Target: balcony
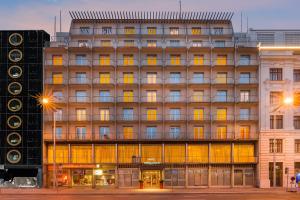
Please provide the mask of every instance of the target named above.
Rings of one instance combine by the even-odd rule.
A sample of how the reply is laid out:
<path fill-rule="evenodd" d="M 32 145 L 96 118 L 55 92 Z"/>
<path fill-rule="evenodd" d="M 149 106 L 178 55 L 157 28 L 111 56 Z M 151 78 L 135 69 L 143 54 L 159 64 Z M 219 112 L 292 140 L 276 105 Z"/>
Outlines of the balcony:
<path fill-rule="evenodd" d="M 243 95 L 236 97 L 236 100 L 235 101 L 239 103 L 257 103 L 258 101 L 258 95 Z"/>
<path fill-rule="evenodd" d="M 70 59 L 69 62 L 69 66 L 78 67 L 90 67 L 91 65 L 91 61 L 88 59 Z"/>
<path fill-rule="evenodd" d="M 213 48 L 221 49 L 224 48 L 234 48 L 234 42 L 231 41 L 217 42 L 216 41 L 212 43 Z"/>
<path fill-rule="evenodd" d="M 212 47 L 212 43 L 210 41 L 206 41 L 200 40 L 202 41 L 191 41 L 188 43 L 188 47 L 190 51 L 195 52 L 198 50 L 205 48 L 206 49 L 210 49 Z"/>
<path fill-rule="evenodd" d="M 211 138 L 210 134 L 211 136 L 211 133 L 209 132 L 204 132 L 200 135 L 201 134 L 196 135 L 191 131 L 190 133 L 189 131 L 187 138 L 188 136 L 188 140 L 194 141 L 201 140 L 207 140 Z"/>
<path fill-rule="evenodd" d="M 139 119 L 138 115 L 132 114 L 118 114 L 117 117 L 117 121 L 124 122 L 129 122 L 138 121 Z"/>
<path fill-rule="evenodd" d="M 258 84 L 258 80 L 257 77 L 250 77 L 248 78 L 240 78 L 236 79 L 236 83 L 242 85 L 257 84 Z"/>
<path fill-rule="evenodd" d="M 53 96 L 53 102 L 57 104 L 67 103 L 67 99 L 63 96 Z"/>
<path fill-rule="evenodd" d="M 174 122 L 179 121 L 185 121 L 186 119 L 186 115 L 180 114 L 166 114 L 165 116 L 165 120 L 168 121 Z"/>
<path fill-rule="evenodd" d="M 44 83 L 46 84 L 57 85 L 63 85 L 67 84 L 67 81 L 65 79 L 61 78 L 49 77 L 48 79 L 47 76 Z"/>
<path fill-rule="evenodd" d="M 94 32 L 93 28 L 83 28 L 85 29 L 79 28 L 73 28 L 70 30 L 70 34 L 73 35 L 90 35 L 94 34 Z"/>
<path fill-rule="evenodd" d="M 93 102 L 96 103 L 114 103 L 114 97 L 110 95 L 106 96 L 94 96 L 93 98 Z"/>
<path fill-rule="evenodd" d="M 217 67 L 226 66 L 233 66 L 234 64 L 234 60 L 232 59 L 223 59 L 219 58 L 221 59 L 215 59 L 213 62 L 213 66 L 219 66 Z"/>
<path fill-rule="evenodd" d="M 66 115 L 60 114 L 56 114 L 55 117 L 55 121 L 58 122 L 63 122 L 68 121 L 68 116 Z M 44 114 L 43 116 L 43 120 L 46 122 L 53 122 L 53 114 L 47 115 L 49 114 Z"/>
<path fill-rule="evenodd" d="M 72 103 L 90 103 L 91 101 L 90 96 L 70 96 L 69 98 L 69 102 Z"/>
<path fill-rule="evenodd" d="M 208 114 L 199 115 L 191 114 L 192 115 L 188 115 L 188 120 L 190 121 L 199 122 L 210 121 L 211 119 L 210 115 Z"/>
<path fill-rule="evenodd" d="M 93 140 L 100 141 L 109 141 L 116 140 L 116 134 L 114 133 L 110 133 L 111 132 L 107 133 L 103 133 L 103 134 L 98 133 L 93 135 Z"/>
<path fill-rule="evenodd" d="M 227 131 L 225 132 L 216 132 L 212 133 L 210 139 L 215 140 L 230 140 L 234 139 L 234 132 L 231 132 Z"/>
<path fill-rule="evenodd" d="M 110 77 L 98 77 L 93 79 L 93 84 L 96 85 L 102 85 L 100 86 L 107 85 L 113 85 L 115 82 L 114 78 Z"/>
<path fill-rule="evenodd" d="M 161 132 L 142 132 L 140 136 L 140 139 L 145 140 L 161 140 L 163 137 L 163 133 Z"/>
<path fill-rule="evenodd" d="M 140 48 L 139 47 L 139 45 L 137 41 L 135 40 L 130 41 L 132 40 L 128 41 L 118 41 L 117 46 L 119 49 L 126 49 L 131 50 Z"/>
<path fill-rule="evenodd" d="M 102 123 L 109 122 L 114 122 L 115 120 L 115 115 L 111 114 L 102 114 L 98 113 L 100 114 L 94 114 L 93 117 L 93 121 L 97 121 Z"/>
<path fill-rule="evenodd" d="M 212 115 L 212 120 L 215 121 L 225 122 L 228 121 L 233 121 L 234 119 L 234 115 L 227 114 L 223 115 L 219 115 L 216 114 Z"/>
<path fill-rule="evenodd" d="M 211 28 L 210 30 L 210 34 L 214 36 L 218 36 L 231 35 L 233 34 L 233 29 L 231 28 L 221 28 L 223 29 L 216 28 L 218 29 Z"/>
<path fill-rule="evenodd" d="M 111 59 L 94 59 L 93 62 L 93 66 L 101 67 L 114 66 L 115 66 L 115 61 Z"/>
<path fill-rule="evenodd" d="M 150 37 L 150 36 L 154 36 L 158 35 L 158 36 L 163 34 L 163 28 L 157 28 L 153 29 L 155 28 L 151 29 L 145 28 L 141 28 L 140 31 L 142 35 L 146 35 Z"/>
<path fill-rule="evenodd" d="M 148 76 L 144 76 L 142 77 L 141 78 L 141 84 L 154 85 L 158 84 L 162 84 L 162 78 L 160 77 L 156 77 L 158 76 L 154 77 L 150 77 L 152 76 L 146 77 Z"/>
<path fill-rule="evenodd" d="M 184 28 L 179 28 L 173 29 L 169 28 L 165 28 L 164 31 L 165 36 L 176 37 L 186 35 L 186 29 Z"/>
<path fill-rule="evenodd" d="M 94 40 L 93 43 L 93 48 L 106 50 L 110 50 L 113 51 L 115 47 L 112 41 L 110 40 L 102 41 L 104 40 Z"/>
<path fill-rule="evenodd" d="M 194 77 L 188 80 L 189 85 L 190 84 L 194 84 L 201 85 L 210 84 L 210 78 L 208 77 Z"/>
<path fill-rule="evenodd" d="M 133 140 L 137 140 L 138 138 L 138 133 L 136 132 L 125 133 L 123 132 L 118 132 L 117 135 L 117 140 L 130 140 L 128 141 Z"/>
<path fill-rule="evenodd" d="M 186 42 L 182 40 L 176 40 L 176 42 L 173 42 L 169 40 L 167 40 L 165 44 L 166 49 L 171 49 L 169 50 L 173 49 L 175 50 L 177 49 L 182 49 L 180 48 L 185 49 L 188 47 Z"/>
<path fill-rule="evenodd" d="M 81 141 L 81 140 L 83 141 L 92 140 L 92 135 L 89 133 L 72 133 L 74 134 L 69 134 L 69 138 L 67 139 L 72 140 Z"/>
<path fill-rule="evenodd" d="M 213 84 L 226 84 L 224 85 L 230 84 L 234 84 L 234 79 L 230 77 L 219 77 L 221 78 L 215 77 L 217 78 L 213 78 L 212 83 Z"/>
<path fill-rule="evenodd" d="M 234 102 L 234 98 L 233 96 L 225 95 L 217 95 L 212 98 L 212 102 L 217 103 L 232 103 Z"/>
<path fill-rule="evenodd" d="M 176 60 L 170 59 L 168 59 L 164 62 L 166 62 L 166 66 L 186 66 L 186 64 L 187 64 L 185 59 L 177 59 L 179 60 L 175 59 Z"/>
<path fill-rule="evenodd" d="M 79 77 L 73 77 L 72 79 L 72 76 L 69 80 L 69 84 L 80 85 L 86 85 L 91 84 L 91 80 L 87 78 Z"/>
<path fill-rule="evenodd" d="M 258 132 L 246 132 L 242 133 L 236 133 L 235 135 L 235 139 L 238 140 L 246 141 L 249 140 L 257 140 L 258 138 Z"/>
<path fill-rule="evenodd" d="M 162 137 L 166 140 L 170 140 L 173 141 L 173 140 L 177 141 L 178 140 L 183 140 L 187 139 L 186 134 L 187 136 L 186 132 L 178 131 L 180 132 L 172 132 L 168 131 L 170 132 L 165 132 L 164 137 Z"/>
<path fill-rule="evenodd" d="M 161 114 L 144 114 L 142 115 L 141 116 L 141 120 L 145 122 L 151 122 L 149 123 L 154 122 L 158 122 L 162 121 L 163 117 Z"/>
<path fill-rule="evenodd" d="M 188 66 L 198 66 L 196 67 L 201 66 L 210 66 L 211 64 L 211 60 L 209 59 L 190 59 L 188 62 Z"/>
<path fill-rule="evenodd" d="M 135 103 L 139 102 L 139 97 L 137 96 L 118 96 L 117 98 L 117 102 L 122 103 Z"/>
<path fill-rule="evenodd" d="M 235 119 L 238 121 L 247 121 L 245 122 L 253 121 L 257 121 L 258 119 L 258 115 L 254 114 L 239 114 L 241 115 L 236 115 Z"/>
<path fill-rule="evenodd" d="M 57 61 L 52 59 L 46 59 L 44 64 L 46 65 L 44 66 L 53 67 L 65 67 L 67 66 L 67 62 L 65 60 L 61 60 Z"/>
<path fill-rule="evenodd" d="M 236 46 L 239 48 L 255 48 L 257 49 L 258 42 L 256 41 L 237 41 Z"/>
<path fill-rule="evenodd" d="M 208 95 L 192 95 L 187 99 L 189 99 L 189 103 L 207 103 L 211 101 L 210 96 Z"/>
<path fill-rule="evenodd" d="M 87 114 L 76 114 L 78 115 L 74 114 L 76 115 L 69 115 L 69 121 L 80 122 L 86 122 L 91 120 L 91 116 Z"/>
<path fill-rule="evenodd" d="M 187 34 L 190 36 L 196 37 L 199 36 L 208 35 L 210 34 L 210 30 L 207 28 L 200 28 L 196 30 L 192 28 L 188 28 L 187 30 Z"/>
<path fill-rule="evenodd" d="M 161 59 L 146 59 L 142 60 L 142 66 L 149 66 L 147 67 L 152 66 L 162 66 L 163 64 L 163 60 Z"/>
<path fill-rule="evenodd" d="M 164 82 L 166 84 L 185 84 L 186 82 L 186 78 L 184 77 L 167 77 Z"/>
<path fill-rule="evenodd" d="M 144 103 L 153 103 L 153 104 L 157 103 L 161 103 L 162 101 L 162 97 L 160 96 L 142 96 L 141 98 L 141 102 Z"/>
<path fill-rule="evenodd" d="M 237 62 L 237 66 L 240 67 L 255 66 L 257 66 L 259 64 L 258 59 L 239 59 Z"/>
<path fill-rule="evenodd" d="M 117 60 L 117 66 L 122 67 L 138 66 L 139 63 L 137 59 L 128 59 L 130 60 L 124 59 L 121 59 Z"/>
<path fill-rule="evenodd" d="M 92 42 L 90 41 L 83 41 L 77 40 L 79 41 L 69 41 L 69 48 L 73 49 L 77 49 L 82 51 L 83 50 L 89 50 L 92 46 Z"/>
<path fill-rule="evenodd" d="M 186 97 L 182 95 L 170 95 L 165 97 L 165 102 L 168 103 L 178 103 L 182 102 L 185 103 L 186 101 Z"/>
<path fill-rule="evenodd" d="M 139 80 L 138 82 L 138 78 L 134 77 L 118 77 L 117 79 L 117 83 L 120 84 L 130 85 L 134 84 L 138 84 Z"/>

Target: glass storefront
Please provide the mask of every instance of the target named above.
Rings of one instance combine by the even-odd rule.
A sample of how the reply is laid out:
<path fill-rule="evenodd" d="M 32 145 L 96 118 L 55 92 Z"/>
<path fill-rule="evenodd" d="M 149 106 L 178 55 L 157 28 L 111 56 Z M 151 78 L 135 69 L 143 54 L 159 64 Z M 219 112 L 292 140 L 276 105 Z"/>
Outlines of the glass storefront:
<path fill-rule="evenodd" d="M 208 168 L 192 168 L 188 170 L 188 186 L 207 186 L 208 184 Z"/>
<path fill-rule="evenodd" d="M 125 169 L 125 168 L 123 169 L 118 169 L 119 186 L 120 188 L 129 187 L 138 187 L 139 183 L 139 169 L 135 168 L 129 168 Z"/>
<path fill-rule="evenodd" d="M 72 186 L 92 186 L 93 174 L 93 170 L 91 169 L 72 169 L 71 173 L 72 175 Z"/>
<path fill-rule="evenodd" d="M 230 186 L 231 182 L 231 172 L 230 168 L 218 168 L 216 167 L 211 169 L 211 182 L 212 186 Z"/>
<path fill-rule="evenodd" d="M 95 186 L 98 187 L 111 187 L 115 186 L 115 170 L 113 169 L 104 170 L 100 169 L 95 169 L 94 172 Z"/>
<path fill-rule="evenodd" d="M 178 186 L 184 187 L 185 185 L 185 169 L 165 169 L 165 171 L 164 175 L 165 179 L 164 182 L 165 186 L 169 187 Z"/>

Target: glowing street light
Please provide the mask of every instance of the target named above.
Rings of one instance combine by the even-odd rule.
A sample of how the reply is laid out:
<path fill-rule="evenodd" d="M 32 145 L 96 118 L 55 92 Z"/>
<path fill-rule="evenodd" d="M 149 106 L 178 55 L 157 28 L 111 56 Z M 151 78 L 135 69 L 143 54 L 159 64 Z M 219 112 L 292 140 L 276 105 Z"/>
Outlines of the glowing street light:
<path fill-rule="evenodd" d="M 292 105 L 293 101 L 294 101 L 292 97 L 286 97 L 283 102 L 285 105 Z"/>

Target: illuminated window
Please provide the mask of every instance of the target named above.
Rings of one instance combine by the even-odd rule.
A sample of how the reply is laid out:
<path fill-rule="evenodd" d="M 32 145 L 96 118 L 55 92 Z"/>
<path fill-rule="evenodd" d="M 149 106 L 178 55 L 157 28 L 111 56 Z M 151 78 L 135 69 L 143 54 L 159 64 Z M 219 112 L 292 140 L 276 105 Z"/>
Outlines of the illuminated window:
<path fill-rule="evenodd" d="M 271 91 L 270 94 L 270 104 L 274 106 L 275 105 L 281 105 L 283 102 L 283 92 L 273 91 Z"/>
<path fill-rule="evenodd" d="M 123 55 L 123 63 L 125 66 L 129 66 L 134 65 L 134 56 L 131 54 L 127 55 Z"/>
<path fill-rule="evenodd" d="M 269 139 L 269 153 L 282 153 L 283 151 L 283 140 L 281 139 Z"/>
<path fill-rule="evenodd" d="M 83 121 L 87 120 L 87 114 L 86 109 L 76 109 L 76 120 L 79 121 Z"/>
<path fill-rule="evenodd" d="M 204 127 L 202 126 L 196 126 L 193 128 L 194 138 L 195 139 L 204 139 Z"/>
<path fill-rule="evenodd" d="M 125 27 L 124 29 L 124 33 L 127 34 L 135 34 L 136 32 L 135 31 L 135 27 Z"/>
<path fill-rule="evenodd" d="M 149 84 L 153 84 L 157 83 L 157 73 L 155 72 L 148 72 L 147 75 L 147 83 Z"/>
<path fill-rule="evenodd" d="M 122 144 L 118 145 L 118 162 L 121 163 L 133 163 L 137 160 L 133 158 L 138 158 L 139 156 L 139 147 L 138 145 L 130 144 Z"/>
<path fill-rule="evenodd" d="M 203 65 L 204 63 L 204 56 L 202 55 L 194 55 L 194 59 L 193 62 L 194 60 L 194 65 Z"/>
<path fill-rule="evenodd" d="M 95 162 L 98 163 L 115 163 L 116 161 L 116 152 L 115 145 L 95 145 Z"/>
<path fill-rule="evenodd" d="M 204 98 L 204 91 L 194 91 L 193 93 L 193 97 L 192 97 L 194 102 L 203 102 Z"/>
<path fill-rule="evenodd" d="M 234 162 L 244 163 L 251 162 L 255 162 L 254 149 L 254 145 L 252 144 L 234 144 Z"/>
<path fill-rule="evenodd" d="M 189 144 L 187 154 L 188 152 L 187 159 L 188 159 L 187 162 L 192 163 L 207 163 L 208 161 L 208 145 L 204 144 L 199 145 L 197 144 Z"/>
<path fill-rule="evenodd" d="M 170 64 L 173 65 L 180 65 L 181 61 L 181 56 L 179 55 L 170 55 Z"/>
<path fill-rule="evenodd" d="M 147 93 L 147 102 L 156 102 L 157 100 L 157 91 L 147 91 L 146 95 Z"/>
<path fill-rule="evenodd" d="M 227 137 L 227 127 L 225 126 L 218 126 L 217 129 L 217 139 L 226 139 Z"/>
<path fill-rule="evenodd" d="M 185 161 L 185 145 L 170 145 L 166 144 L 164 149 L 165 161 L 167 163 L 184 163 Z"/>
<path fill-rule="evenodd" d="M 249 102 L 250 100 L 250 91 L 248 90 L 241 90 L 240 93 L 240 101 L 243 102 Z"/>
<path fill-rule="evenodd" d="M 147 27 L 147 33 L 150 35 L 155 35 L 157 32 L 157 28 L 155 27 Z"/>
<path fill-rule="evenodd" d="M 148 163 L 155 162 L 162 162 L 162 146 L 160 145 L 150 145 L 142 144 L 141 151 L 141 162 L 145 163 L 146 162 L 150 162 Z"/>
<path fill-rule="evenodd" d="M 61 73 L 53 73 L 52 76 L 52 80 L 53 84 L 63 84 L 63 74 Z"/>
<path fill-rule="evenodd" d="M 147 47 L 157 47 L 157 41 L 155 40 L 147 40 Z"/>
<path fill-rule="evenodd" d="M 147 120 L 150 121 L 156 121 L 157 119 L 157 110 L 155 109 L 147 109 Z"/>
<path fill-rule="evenodd" d="M 101 66 L 105 66 L 110 65 L 110 55 L 100 55 L 99 58 L 99 63 Z"/>
<path fill-rule="evenodd" d="M 112 44 L 111 40 L 101 40 L 101 46 L 104 47 L 111 47 L 112 45 Z"/>
<path fill-rule="evenodd" d="M 110 127 L 106 126 L 100 126 L 99 129 L 99 135 L 101 139 L 111 139 L 110 131 Z"/>
<path fill-rule="evenodd" d="M 99 77 L 99 83 L 102 84 L 109 84 L 111 79 L 110 77 L 110 73 L 108 72 L 100 72 L 99 75 L 100 79 Z"/>
<path fill-rule="evenodd" d="M 157 63 L 157 55 L 153 54 L 149 54 L 148 56 L 147 54 L 147 64 L 150 65 L 156 65 Z"/>
<path fill-rule="evenodd" d="M 231 148 L 230 144 L 211 144 L 210 159 L 211 162 L 216 163 L 230 163 L 231 161 Z"/>
<path fill-rule="evenodd" d="M 177 27 L 170 27 L 169 29 L 170 35 L 179 35 L 179 28 Z"/>
<path fill-rule="evenodd" d="M 203 45 L 202 41 L 200 40 L 193 40 L 192 43 L 192 47 L 202 47 Z"/>
<path fill-rule="evenodd" d="M 225 72 L 218 72 L 216 75 L 216 83 L 220 83 L 225 84 L 227 83 L 227 73 Z"/>
<path fill-rule="evenodd" d="M 92 146 L 80 145 L 75 145 L 71 147 L 71 159 L 72 163 L 81 163 L 83 164 L 88 163 L 92 163 Z"/>
<path fill-rule="evenodd" d="M 194 109 L 194 113 L 193 118 L 195 120 L 204 120 L 204 109 L 202 108 L 196 108 L 198 109 Z"/>
<path fill-rule="evenodd" d="M 61 55 L 53 55 L 52 58 L 52 64 L 55 65 L 63 65 L 63 56 Z"/>
<path fill-rule="evenodd" d="M 133 102 L 134 98 L 133 94 L 134 94 L 132 90 L 126 90 L 124 91 L 123 92 L 123 101 L 126 102 Z"/>
<path fill-rule="evenodd" d="M 56 145 L 56 163 L 69 163 L 69 149 L 67 145 Z M 47 149 L 47 153 L 48 163 L 53 163 L 53 147 L 51 144 Z"/>
<path fill-rule="evenodd" d="M 250 126 L 240 126 L 240 138 L 243 139 L 249 139 L 250 137 Z"/>
<path fill-rule="evenodd" d="M 133 127 L 131 126 L 124 126 L 123 129 L 123 138 L 126 139 L 133 139 Z"/>
<path fill-rule="evenodd" d="M 300 106 L 300 92 L 295 92 L 294 95 L 294 103 L 293 101 L 294 105 L 295 106 Z"/>
<path fill-rule="evenodd" d="M 109 121 L 110 119 L 110 113 L 109 109 L 99 109 L 100 121 Z"/>
<path fill-rule="evenodd" d="M 217 111 L 217 120 L 226 120 L 227 118 L 227 109 L 225 108 L 218 108 Z"/>
<path fill-rule="evenodd" d="M 191 33 L 193 34 L 191 35 L 201 35 L 201 27 L 192 27 Z"/>
<path fill-rule="evenodd" d="M 76 127 L 76 139 L 78 139 L 82 140 L 86 138 L 86 136 L 87 132 L 86 127 Z"/>
<path fill-rule="evenodd" d="M 123 83 L 128 84 L 133 84 L 134 82 L 134 73 L 130 72 L 124 72 L 123 75 Z"/>
<path fill-rule="evenodd" d="M 216 64 L 219 65 L 226 65 L 227 63 L 227 55 L 218 55 L 217 57 Z"/>

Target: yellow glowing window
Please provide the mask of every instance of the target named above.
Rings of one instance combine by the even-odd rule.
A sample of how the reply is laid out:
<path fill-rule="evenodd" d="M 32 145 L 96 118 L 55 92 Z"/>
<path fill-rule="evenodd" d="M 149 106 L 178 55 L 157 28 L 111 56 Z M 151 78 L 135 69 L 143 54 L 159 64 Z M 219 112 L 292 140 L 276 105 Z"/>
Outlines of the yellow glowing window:
<path fill-rule="evenodd" d="M 76 145 L 71 147 L 71 159 L 72 163 L 81 163 L 83 164 L 88 163 L 92 163 L 92 146 L 80 145 Z"/>
<path fill-rule="evenodd" d="M 184 163 L 185 161 L 185 145 L 165 145 L 165 162 L 168 163 Z"/>
<path fill-rule="evenodd" d="M 227 63 L 227 56 L 225 55 L 218 55 L 217 57 L 216 64 L 219 65 L 226 65 Z"/>
<path fill-rule="evenodd" d="M 225 126 L 218 126 L 217 129 L 217 139 L 226 139 L 227 137 L 227 127 Z"/>
<path fill-rule="evenodd" d="M 133 55 L 124 55 L 123 58 L 123 62 L 125 63 L 122 63 L 126 66 L 129 66 L 134 65 L 134 59 Z"/>
<path fill-rule="evenodd" d="M 219 72 L 221 73 L 217 73 L 216 78 L 216 83 L 227 83 L 227 73 Z"/>
<path fill-rule="evenodd" d="M 110 82 L 110 73 L 99 73 L 100 80 L 99 78 L 100 84 L 109 84 Z"/>
<path fill-rule="evenodd" d="M 241 126 L 240 129 L 240 138 L 243 139 L 249 139 L 250 137 L 250 126 Z"/>
<path fill-rule="evenodd" d="M 132 73 L 123 73 L 123 83 L 128 84 L 133 84 L 134 82 L 134 74 Z"/>
<path fill-rule="evenodd" d="M 199 27 L 193 27 L 191 31 L 192 35 L 200 35 L 201 33 L 201 28 Z"/>
<path fill-rule="evenodd" d="M 101 46 L 104 47 L 111 47 L 112 45 L 111 40 L 101 40 Z"/>
<path fill-rule="evenodd" d="M 150 65 L 156 65 L 157 63 L 157 56 L 155 55 L 147 55 L 147 64 Z"/>
<path fill-rule="evenodd" d="M 105 66 L 110 65 L 110 56 L 108 55 L 100 55 L 99 58 L 99 63 L 101 66 Z"/>
<path fill-rule="evenodd" d="M 149 121 L 153 121 L 157 120 L 157 110 L 155 109 L 147 109 L 147 120 Z"/>
<path fill-rule="evenodd" d="M 121 163 L 130 163 L 134 162 L 134 158 L 140 157 L 139 156 L 139 146 L 137 145 L 130 145 L 125 144 L 123 145 L 118 145 L 118 162 Z"/>
<path fill-rule="evenodd" d="M 203 120 L 204 118 L 204 109 L 194 109 L 194 114 L 193 119 L 196 120 Z"/>
<path fill-rule="evenodd" d="M 227 118 L 227 109 L 225 108 L 218 108 L 217 111 L 217 120 L 226 120 Z"/>
<path fill-rule="evenodd" d="M 193 128 L 194 138 L 195 139 L 204 139 L 204 127 L 202 126 L 196 126 Z"/>
<path fill-rule="evenodd" d="M 157 73 L 147 73 L 147 83 L 152 84 L 158 83 L 157 82 Z"/>
<path fill-rule="evenodd" d="M 180 65 L 181 61 L 180 55 L 171 55 L 170 58 L 170 64 L 173 65 Z"/>
<path fill-rule="evenodd" d="M 56 163 L 68 163 L 68 154 L 69 156 L 68 151 L 69 153 L 68 149 L 68 146 L 66 145 L 56 145 Z M 47 153 L 48 163 L 53 163 L 53 146 L 49 146 L 47 150 Z"/>
<path fill-rule="evenodd" d="M 193 96 L 194 97 L 192 97 L 194 102 L 203 102 L 204 92 L 205 91 L 194 91 Z"/>
<path fill-rule="evenodd" d="M 135 34 L 135 28 L 133 27 L 125 27 L 124 29 L 124 33 L 127 34 Z"/>
<path fill-rule="evenodd" d="M 55 65 L 63 65 L 63 59 L 62 55 L 53 55 L 52 58 L 52 64 Z"/>
<path fill-rule="evenodd" d="M 234 144 L 234 162 L 244 163 L 251 162 L 255 162 L 254 147 L 254 145 L 252 144 Z"/>
<path fill-rule="evenodd" d="M 52 77 L 53 84 L 62 84 L 63 82 L 63 74 L 61 73 L 54 73 L 53 72 Z"/>
<path fill-rule="evenodd" d="M 147 31 L 149 35 L 155 35 L 156 33 L 156 27 L 147 27 Z"/>
<path fill-rule="evenodd" d="M 141 150 L 141 162 L 145 163 L 146 162 L 150 162 L 148 163 L 155 162 L 162 162 L 162 146 L 160 145 L 142 145 Z"/>
<path fill-rule="evenodd" d="M 231 148 L 230 144 L 212 144 L 211 146 L 210 157 L 210 161 L 214 163 L 230 163 L 231 161 Z"/>
<path fill-rule="evenodd" d="M 110 116 L 109 113 L 109 109 L 100 109 L 99 111 L 100 117 L 100 121 L 108 121 Z"/>
<path fill-rule="evenodd" d="M 194 55 L 194 65 L 203 65 L 204 63 L 204 56 L 202 55 Z"/>
<path fill-rule="evenodd" d="M 187 162 L 192 163 L 207 163 L 208 161 L 208 145 L 205 144 L 201 145 L 196 144 L 194 145 L 188 145 L 188 149 Z"/>
<path fill-rule="evenodd" d="M 95 148 L 95 162 L 98 163 L 115 163 L 116 161 L 116 152 L 115 145 L 96 145 Z"/>
<path fill-rule="evenodd" d="M 155 91 L 147 91 L 147 102 L 156 102 L 157 100 L 157 92 Z"/>
<path fill-rule="evenodd" d="M 133 139 L 133 127 L 129 126 L 125 126 L 127 127 L 123 127 L 123 135 L 124 139 Z"/>
<path fill-rule="evenodd" d="M 124 91 L 123 94 L 123 101 L 126 102 L 133 102 L 134 96 L 133 95 L 133 91 Z"/>
<path fill-rule="evenodd" d="M 87 118 L 86 109 L 76 109 L 76 120 L 79 121 L 83 121 L 87 120 Z"/>

